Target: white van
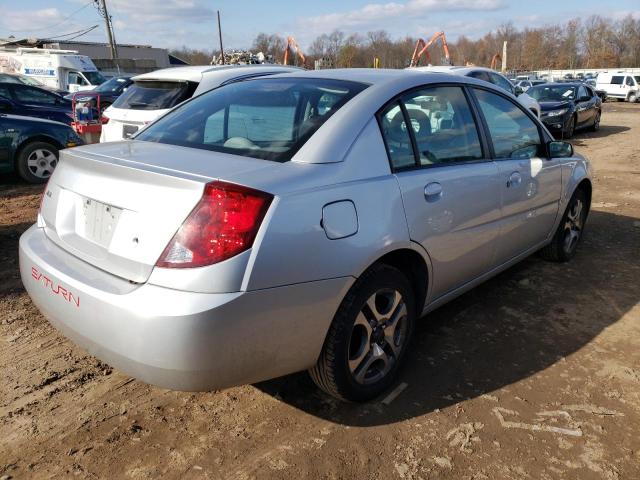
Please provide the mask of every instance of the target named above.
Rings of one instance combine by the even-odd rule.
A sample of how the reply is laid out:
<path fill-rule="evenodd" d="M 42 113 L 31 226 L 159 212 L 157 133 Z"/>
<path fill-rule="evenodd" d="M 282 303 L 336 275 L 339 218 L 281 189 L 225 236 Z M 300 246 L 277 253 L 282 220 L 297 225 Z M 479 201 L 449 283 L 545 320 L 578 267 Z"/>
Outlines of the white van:
<path fill-rule="evenodd" d="M 7 48 L 0 50 L 0 72 L 20 74 L 33 78 L 47 86 L 60 90 L 72 92 L 92 89 L 104 82 L 105 80 L 90 58 L 84 55 L 79 55 L 77 51 L 33 48 Z"/>
<path fill-rule="evenodd" d="M 596 89 L 605 91 L 608 97 L 615 98 L 619 100 L 625 100 L 632 103 L 636 102 L 640 100 L 640 75 L 634 75 L 623 72 L 616 72 L 614 73 L 604 72 L 598 74 L 596 81 Z"/>
<path fill-rule="evenodd" d="M 141 128 L 155 120 L 183 101 L 224 84 L 266 75 L 291 72 L 299 70 L 295 67 L 267 64 L 259 65 L 238 65 L 192 66 L 163 69 L 133 77 L 133 84 L 108 108 L 102 114 L 107 123 L 102 126 L 100 142 L 107 142 L 127 139 Z"/>

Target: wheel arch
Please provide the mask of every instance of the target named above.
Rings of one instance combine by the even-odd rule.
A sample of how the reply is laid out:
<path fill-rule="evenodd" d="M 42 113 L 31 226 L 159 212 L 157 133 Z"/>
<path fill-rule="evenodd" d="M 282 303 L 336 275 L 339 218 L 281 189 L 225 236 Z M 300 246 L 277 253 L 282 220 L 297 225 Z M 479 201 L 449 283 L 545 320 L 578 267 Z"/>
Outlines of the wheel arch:
<path fill-rule="evenodd" d="M 431 272 L 429 259 L 425 252 L 418 252 L 417 249 L 404 247 L 393 250 L 386 253 L 373 262 L 366 270 L 378 264 L 385 264 L 396 268 L 406 275 L 412 285 L 416 298 L 417 314 L 421 315 L 427 300 L 429 287 L 431 284 Z"/>

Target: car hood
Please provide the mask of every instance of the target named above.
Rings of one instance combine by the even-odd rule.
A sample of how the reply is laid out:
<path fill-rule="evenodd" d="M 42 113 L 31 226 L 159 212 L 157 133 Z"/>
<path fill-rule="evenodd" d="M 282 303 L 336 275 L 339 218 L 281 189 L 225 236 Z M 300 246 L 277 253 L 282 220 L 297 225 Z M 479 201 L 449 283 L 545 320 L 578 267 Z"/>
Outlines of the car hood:
<path fill-rule="evenodd" d="M 557 109 L 568 108 L 572 106 L 572 102 L 568 101 L 541 101 L 539 103 L 543 111 L 555 110 Z"/>
<path fill-rule="evenodd" d="M 2 114 L 3 118 L 24 122 L 27 122 L 35 124 L 47 124 L 51 125 L 68 127 L 68 125 L 64 123 L 47 119 L 26 116 L 6 114 Z"/>

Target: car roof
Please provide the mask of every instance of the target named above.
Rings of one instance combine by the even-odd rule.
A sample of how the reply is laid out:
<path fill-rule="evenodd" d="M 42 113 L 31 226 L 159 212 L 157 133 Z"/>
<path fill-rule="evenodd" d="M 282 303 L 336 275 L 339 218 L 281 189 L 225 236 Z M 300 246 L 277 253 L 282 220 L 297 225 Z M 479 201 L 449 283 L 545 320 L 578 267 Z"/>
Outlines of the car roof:
<path fill-rule="evenodd" d="M 391 82 L 397 79 L 405 78 L 408 76 L 414 76 L 424 79 L 424 72 L 418 72 L 413 70 L 401 69 L 385 69 L 363 68 L 344 68 L 340 69 L 310 70 L 304 70 L 286 74 L 287 78 L 293 76 L 303 78 L 331 79 L 358 82 L 373 85 Z M 434 79 L 442 80 L 442 76 L 438 72 L 437 77 L 434 73 Z M 459 76 L 454 80 L 460 81 Z"/>
<path fill-rule="evenodd" d="M 543 85 L 540 86 L 548 87 L 550 86 L 577 87 L 585 85 L 585 83 L 581 82 L 548 82 Z"/>
<path fill-rule="evenodd" d="M 200 82 L 205 74 L 226 73 L 230 70 L 241 70 L 244 74 L 259 73 L 260 69 L 264 69 L 270 67 L 273 69 L 282 69 L 288 71 L 294 70 L 298 67 L 269 64 L 261 64 L 257 65 L 212 65 L 179 67 L 162 69 L 138 75 L 131 78 L 135 81 L 140 80 L 178 80 Z"/>
<path fill-rule="evenodd" d="M 502 73 L 497 71 L 490 68 L 478 66 L 449 66 L 445 65 L 439 66 L 432 66 L 414 67 L 410 67 L 407 69 L 425 72 L 441 72 L 464 76 L 465 75 L 472 71 L 483 71 L 490 72 L 498 74 L 503 75 Z"/>

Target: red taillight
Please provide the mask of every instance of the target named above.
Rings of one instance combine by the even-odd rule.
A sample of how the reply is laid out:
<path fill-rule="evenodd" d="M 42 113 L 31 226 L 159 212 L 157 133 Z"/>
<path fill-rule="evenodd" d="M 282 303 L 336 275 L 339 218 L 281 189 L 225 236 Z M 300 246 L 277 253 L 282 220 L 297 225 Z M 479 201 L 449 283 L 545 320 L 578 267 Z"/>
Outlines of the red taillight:
<path fill-rule="evenodd" d="M 185 268 L 209 265 L 223 261 L 251 248 L 257 232 L 273 198 L 270 194 L 237 185 L 217 181 L 205 185 L 204 195 L 167 246 L 155 266 L 169 268 Z"/>

